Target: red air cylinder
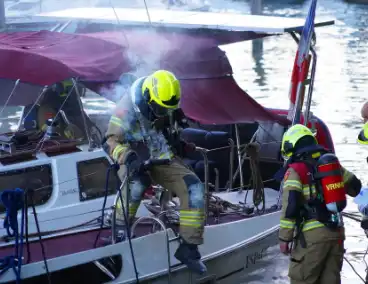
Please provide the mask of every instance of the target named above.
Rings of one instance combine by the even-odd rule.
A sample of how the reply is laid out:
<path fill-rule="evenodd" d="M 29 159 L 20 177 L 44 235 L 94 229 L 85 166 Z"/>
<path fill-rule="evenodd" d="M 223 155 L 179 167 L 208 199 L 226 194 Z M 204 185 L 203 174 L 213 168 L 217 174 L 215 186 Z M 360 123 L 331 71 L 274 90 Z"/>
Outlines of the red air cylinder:
<path fill-rule="evenodd" d="M 318 159 L 316 167 L 316 176 L 319 181 L 319 185 L 323 195 L 324 201 L 328 210 L 333 213 L 339 213 L 345 208 L 347 204 L 345 186 L 343 176 L 343 172 L 341 166 L 337 157 L 334 154 L 328 153 L 323 155 Z"/>

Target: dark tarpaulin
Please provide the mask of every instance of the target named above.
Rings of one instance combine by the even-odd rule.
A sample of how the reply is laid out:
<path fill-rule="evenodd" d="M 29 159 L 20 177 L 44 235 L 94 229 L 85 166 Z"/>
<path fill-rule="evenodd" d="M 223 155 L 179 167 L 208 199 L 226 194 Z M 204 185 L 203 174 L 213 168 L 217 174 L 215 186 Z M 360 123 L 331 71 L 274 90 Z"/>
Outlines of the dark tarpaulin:
<path fill-rule="evenodd" d="M 14 80 L 18 79 L 36 85 L 49 85 L 73 77 L 77 77 L 89 87 L 104 96 L 111 99 L 116 100 L 118 96 L 113 88 L 108 89 L 109 84 L 116 82 L 123 73 L 129 72 L 139 76 L 148 74 L 156 69 L 166 69 L 174 72 L 181 81 L 183 93 L 182 107 L 188 116 L 203 123 L 210 124 L 222 124 L 259 121 L 277 121 L 283 124 L 289 123 L 289 121 L 266 110 L 239 88 L 232 76 L 232 68 L 224 52 L 218 48 L 215 40 L 182 34 L 139 31 L 100 33 L 79 35 L 43 31 L 6 34 L 0 34 L 0 78 Z M 18 91 L 11 97 L 23 97 L 23 101 L 30 101 L 22 96 L 29 96 L 36 99 L 40 92 L 31 92 L 31 87 L 27 93 Z M 2 105 L 10 95 L 1 92 Z"/>
<path fill-rule="evenodd" d="M 0 78 L 15 80 L 19 79 L 23 82 L 38 85 L 49 85 L 73 77 L 77 77 L 82 80 L 103 82 L 108 81 L 116 81 L 122 73 L 130 71 L 131 67 L 127 58 L 124 56 L 122 46 L 114 43 L 86 36 L 45 31 L 37 32 L 0 33 Z"/>
<path fill-rule="evenodd" d="M 217 43 L 208 39 L 202 39 L 198 38 L 197 41 L 190 42 L 191 37 L 180 34 L 173 34 L 169 35 L 155 34 L 155 36 L 160 36 L 165 38 L 164 42 L 168 41 L 172 43 L 170 50 L 163 48 L 156 64 L 150 64 L 146 67 L 152 71 L 159 69 L 165 69 L 173 71 L 181 81 L 182 91 L 182 101 L 181 105 L 185 113 L 191 118 L 205 124 L 227 124 L 258 121 L 276 121 L 283 125 L 289 125 L 290 121 L 265 109 L 239 87 L 231 75 L 232 69 L 229 61 L 224 51 L 217 47 Z M 127 38 L 131 48 L 137 48 L 144 43 L 146 32 L 138 32 L 134 38 L 130 32 L 123 35 Z M 113 91 L 106 91 L 101 93 L 106 97 L 115 101 L 117 94 Z M 147 52 L 147 56 L 152 58 L 153 51 L 149 47 L 149 45 L 145 45 Z M 116 40 L 108 34 L 101 34 L 105 39 Z M 152 42 L 158 42 L 157 38 Z M 99 36 L 98 32 L 94 36 Z"/>
<path fill-rule="evenodd" d="M 171 70 L 178 78 L 207 78 L 218 77 L 232 73 L 232 68 L 224 52 L 220 50 L 217 46 L 216 40 L 208 38 L 194 37 L 187 34 L 178 33 L 161 33 L 144 31 L 129 31 L 117 33 L 94 33 L 88 34 L 88 36 L 97 38 L 114 43 L 121 43 L 125 48 L 124 54 L 130 60 L 132 73 L 133 72 L 139 76 L 144 76 L 158 69 L 164 69 Z"/>
<path fill-rule="evenodd" d="M 183 96 L 182 107 L 185 113 L 191 118 L 203 124 L 229 124 L 256 121 L 275 121 L 283 125 L 289 125 L 291 122 L 284 117 L 277 115 L 266 109 L 259 104 L 239 87 L 232 76 L 229 76 L 215 79 L 187 80 L 182 81 Z M 205 91 L 211 88 L 211 92 Z"/>
<path fill-rule="evenodd" d="M 189 57 L 191 52 L 201 49 L 205 50 L 216 47 L 216 41 L 198 37 L 194 38 L 184 34 L 168 34 L 150 33 L 146 31 L 140 31 L 86 34 L 69 34 L 46 31 L 38 32 L 0 33 L 0 78 L 15 80 L 19 79 L 23 82 L 38 85 L 49 85 L 73 77 L 78 77 L 81 81 L 106 83 L 117 81 L 122 73 L 139 71 L 146 74 L 151 71 L 158 68 L 168 60 L 178 67 L 185 63 L 179 61 L 183 59 L 180 55 L 182 49 L 191 51 L 184 53 Z M 186 71 L 184 66 L 180 71 L 172 70 L 187 76 L 215 76 L 219 70 L 210 71 L 214 65 L 194 73 L 194 67 Z M 176 58 L 175 53 L 179 54 Z"/>

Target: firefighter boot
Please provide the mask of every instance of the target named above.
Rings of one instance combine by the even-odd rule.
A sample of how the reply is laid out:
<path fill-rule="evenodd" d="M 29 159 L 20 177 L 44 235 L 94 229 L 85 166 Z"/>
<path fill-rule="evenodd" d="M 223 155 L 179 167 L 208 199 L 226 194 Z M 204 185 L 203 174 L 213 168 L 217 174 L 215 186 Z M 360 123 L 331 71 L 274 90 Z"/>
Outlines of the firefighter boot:
<path fill-rule="evenodd" d="M 201 260 L 201 256 L 198 250 L 198 246 L 194 244 L 190 244 L 183 241 L 180 245 L 176 251 L 174 255 L 178 260 L 188 267 L 188 269 L 195 272 L 199 274 L 204 274 L 207 270 L 207 269 L 205 265 Z"/>

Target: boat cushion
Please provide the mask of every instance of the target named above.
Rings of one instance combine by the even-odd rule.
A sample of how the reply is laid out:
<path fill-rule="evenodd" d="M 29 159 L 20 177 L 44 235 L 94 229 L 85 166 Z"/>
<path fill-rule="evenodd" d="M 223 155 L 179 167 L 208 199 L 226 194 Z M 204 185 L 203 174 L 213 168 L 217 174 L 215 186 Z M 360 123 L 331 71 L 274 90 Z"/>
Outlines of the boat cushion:
<path fill-rule="evenodd" d="M 218 131 L 208 131 L 200 129 L 188 128 L 187 128 L 182 131 L 181 136 L 183 140 L 194 143 L 197 146 L 208 149 L 212 149 L 220 147 L 227 146 L 228 144 L 228 140 L 230 136 L 228 132 Z"/>
<path fill-rule="evenodd" d="M 204 176 L 205 178 L 204 169 L 204 161 L 199 161 L 187 159 L 183 159 L 184 163 L 192 168 L 194 172 L 203 183 L 204 181 Z M 215 184 L 216 178 L 216 171 L 213 169 L 217 168 L 218 169 L 217 163 L 214 161 L 209 161 L 208 164 L 208 171 L 209 177 L 208 175 L 209 181 L 210 183 Z"/>
<path fill-rule="evenodd" d="M 185 164 L 186 165 L 192 168 L 193 169 L 194 169 L 196 164 L 198 161 L 199 160 L 194 159 L 196 160 L 185 158 L 184 157 L 183 161 Z"/>
<path fill-rule="evenodd" d="M 220 131 L 207 131 L 202 129 L 186 128 L 181 132 L 181 137 L 184 141 L 194 143 L 196 146 L 210 150 L 212 149 L 229 146 L 228 140 L 230 136 L 228 132 Z M 220 175 L 224 177 L 223 185 L 227 181 L 228 177 L 228 169 L 230 154 L 229 148 L 208 152 L 207 155 L 209 162 L 209 182 L 214 184 L 216 177 L 215 173 L 214 168 L 218 169 L 220 173 L 224 172 L 227 174 L 223 175 Z M 185 160 L 186 164 L 191 166 L 195 172 L 202 181 L 204 180 L 204 163 L 202 154 L 197 151 L 193 153 L 188 153 Z"/>

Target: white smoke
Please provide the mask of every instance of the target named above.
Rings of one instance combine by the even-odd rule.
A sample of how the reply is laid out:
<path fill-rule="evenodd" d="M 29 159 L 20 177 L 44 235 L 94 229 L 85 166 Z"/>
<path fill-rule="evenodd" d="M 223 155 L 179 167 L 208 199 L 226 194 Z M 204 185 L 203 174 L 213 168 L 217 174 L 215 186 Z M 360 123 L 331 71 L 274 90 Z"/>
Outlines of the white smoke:
<path fill-rule="evenodd" d="M 132 68 L 129 72 L 129 74 L 134 75 L 137 79 L 151 74 L 157 70 L 162 69 L 167 69 L 175 74 L 175 70 L 171 70 L 166 66 L 172 66 L 171 62 L 162 62 L 167 59 L 169 53 L 176 52 L 173 50 L 187 49 L 184 42 L 180 43 L 175 39 L 175 35 L 169 35 L 167 39 L 163 34 L 151 27 L 147 27 L 146 29 L 142 30 L 135 29 L 135 30 L 130 29 L 122 30 L 121 33 L 122 46 L 126 46 L 129 48 L 123 50 L 125 56 L 129 59 L 130 65 Z M 130 95 L 130 86 L 132 82 L 128 85 L 124 80 L 125 74 L 121 74 L 121 80 L 111 88 L 100 90 L 100 94 L 111 99 L 117 104 L 124 96 Z M 111 7 L 111 9 L 116 8 L 127 8 L 127 6 L 137 8 L 145 9 L 144 2 L 143 0 L 135 1 L 131 1 L 129 5 L 128 3 L 116 0 L 106 0 L 104 5 L 99 5 L 99 7 Z M 146 0 L 148 7 L 148 13 L 150 13 L 150 8 L 156 8 L 165 9 L 162 6 L 162 2 L 169 1 L 153 0 Z M 172 57 L 176 60 L 186 60 L 175 57 Z M 121 20 L 117 18 L 117 25 Z M 181 7 L 180 10 L 185 10 L 185 7 Z M 120 107 L 123 102 L 124 100 L 120 102 Z M 183 53 L 179 51 L 178 54 Z"/>
<path fill-rule="evenodd" d="M 127 43 L 122 43 L 122 46 L 128 45 L 128 48 L 123 50 L 124 54 L 124 57 L 128 58 L 130 66 L 132 68 L 130 72 L 121 74 L 120 79 L 113 87 L 101 89 L 100 93 L 105 96 L 108 97 L 117 103 L 125 96 L 130 94 L 130 88 L 133 82 L 132 78 L 138 79 L 142 77 L 145 77 L 162 68 L 162 62 L 166 55 L 173 49 L 169 41 L 163 37 L 160 37 L 154 29 L 149 29 L 135 32 L 128 31 L 130 32 L 121 31 L 125 33 L 123 38 Z M 159 42 L 151 40 L 160 38 Z"/>

